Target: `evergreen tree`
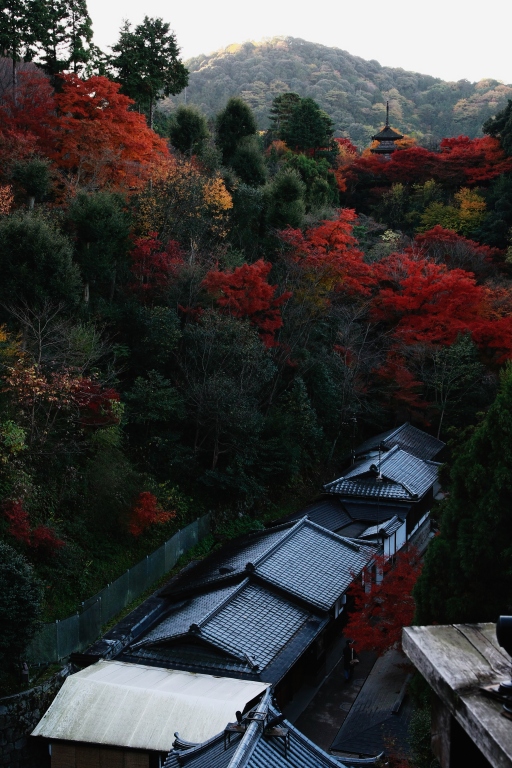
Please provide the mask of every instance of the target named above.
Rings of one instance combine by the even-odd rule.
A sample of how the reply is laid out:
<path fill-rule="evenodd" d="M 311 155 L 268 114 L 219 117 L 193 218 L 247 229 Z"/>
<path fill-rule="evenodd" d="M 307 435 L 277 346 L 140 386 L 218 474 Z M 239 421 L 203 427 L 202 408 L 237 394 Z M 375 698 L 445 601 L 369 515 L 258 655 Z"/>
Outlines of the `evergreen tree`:
<path fill-rule="evenodd" d="M 121 84 L 124 93 L 136 101 L 140 108 L 147 109 L 150 127 L 153 126 L 154 103 L 161 97 L 179 94 L 188 83 L 188 71 L 179 58 L 179 50 L 175 34 L 170 31 L 170 25 L 159 18 L 150 18 L 146 16 L 141 24 L 132 32 L 130 23 L 126 21 L 121 30 L 118 43 L 112 47 L 115 55 L 111 61 L 117 71 L 117 79 Z"/>
<path fill-rule="evenodd" d="M 483 132 L 491 136 L 499 139 L 502 147 L 506 154 L 512 156 L 512 100 L 509 100 L 507 106 L 493 117 L 486 121 L 483 126 Z"/>
<path fill-rule="evenodd" d="M 76 73 L 80 67 L 88 62 L 90 55 L 90 45 L 92 38 L 92 23 L 87 10 L 86 0 L 34 0 L 31 7 L 30 18 L 33 40 L 44 69 L 52 77 L 67 69 L 72 69 Z"/>
<path fill-rule="evenodd" d="M 225 164 L 229 164 L 235 153 L 240 140 L 248 136 L 256 135 L 257 130 L 257 126 L 255 118 L 252 111 L 247 103 L 240 98 L 235 97 L 228 100 L 225 108 L 217 115 L 216 122 L 216 143 L 222 153 L 222 159 Z"/>
<path fill-rule="evenodd" d="M 29 57 L 29 51 L 32 40 L 28 0 L 0 0 L 0 50 L 6 56 L 12 60 L 12 87 L 14 92 L 16 88 L 16 65 L 23 57 Z"/>
<path fill-rule="evenodd" d="M 89 194 L 83 192 L 78 195 L 70 206 L 68 216 L 75 238 L 75 258 L 80 267 L 84 281 L 84 298 L 88 303 L 91 285 L 96 295 L 101 295 L 106 299 L 112 298 L 115 286 L 127 254 L 129 240 L 130 218 L 125 209 L 123 197 L 114 193 L 102 192 Z"/>
<path fill-rule="evenodd" d="M 239 143 L 231 161 L 231 166 L 243 183 L 252 186 L 259 186 L 265 183 L 266 177 L 266 169 L 263 155 L 257 137 L 253 136 L 249 136 L 242 139 Z"/>
<path fill-rule="evenodd" d="M 42 602 L 42 587 L 35 577 L 33 570 L 25 558 L 5 543 L 0 542 L 0 679 L 3 674 L 11 671 L 39 627 L 38 618 L 40 614 Z"/>
<path fill-rule="evenodd" d="M 510 363 L 502 374 L 500 391 L 485 418 L 465 444 L 461 444 L 451 472 L 451 484 L 449 496 L 443 503 L 439 535 L 432 541 L 426 554 L 424 569 L 415 590 L 417 609 L 416 621 L 421 624 L 435 622 L 442 623 L 495 621 L 499 615 L 512 613 L 512 516 L 510 510 L 512 486 L 512 366 Z"/>
<path fill-rule="evenodd" d="M 169 132 L 169 137 L 173 146 L 184 154 L 200 154 L 204 148 L 209 136 L 209 132 L 206 118 L 195 108 L 182 105 L 178 107 L 172 119 Z"/>
<path fill-rule="evenodd" d="M 293 107 L 290 114 L 280 132 L 281 137 L 286 143 L 290 149 L 302 151 L 312 149 L 326 148 L 331 144 L 333 133 L 333 123 L 329 117 L 312 98 L 303 98 L 297 105 Z"/>
<path fill-rule="evenodd" d="M 279 95 L 274 99 L 270 110 L 271 130 L 274 137 L 282 138 L 282 136 L 287 130 L 288 124 L 291 118 L 294 108 L 298 106 L 302 100 L 298 94 L 292 92 L 288 92 Z"/>

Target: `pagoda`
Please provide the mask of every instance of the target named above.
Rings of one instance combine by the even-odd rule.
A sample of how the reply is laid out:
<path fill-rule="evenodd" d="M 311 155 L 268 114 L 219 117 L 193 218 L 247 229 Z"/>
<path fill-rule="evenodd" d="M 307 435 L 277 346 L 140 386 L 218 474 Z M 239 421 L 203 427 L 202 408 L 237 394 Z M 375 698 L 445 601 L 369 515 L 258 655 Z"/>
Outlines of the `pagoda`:
<path fill-rule="evenodd" d="M 379 145 L 370 150 L 373 154 L 383 155 L 383 159 L 389 159 L 389 157 L 396 149 L 395 142 L 403 138 L 403 136 L 389 126 L 389 102 L 386 102 L 386 123 L 384 128 L 378 133 L 372 136 L 372 140 L 377 141 Z"/>

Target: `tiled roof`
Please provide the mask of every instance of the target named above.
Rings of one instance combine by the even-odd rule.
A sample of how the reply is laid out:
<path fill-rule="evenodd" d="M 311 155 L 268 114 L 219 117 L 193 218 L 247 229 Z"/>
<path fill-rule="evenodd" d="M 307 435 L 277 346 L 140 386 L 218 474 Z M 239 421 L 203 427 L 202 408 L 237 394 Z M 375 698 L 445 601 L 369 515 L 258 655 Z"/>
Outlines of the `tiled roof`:
<path fill-rule="evenodd" d="M 271 664 L 301 630 L 306 629 L 305 635 L 315 634 L 322 622 L 307 609 L 295 604 L 285 597 L 262 585 L 250 583 L 246 578 L 241 584 L 202 595 L 172 607 L 171 613 L 132 647 L 131 651 L 140 657 L 157 660 L 182 658 L 183 662 L 194 663 L 195 657 L 203 668 L 210 668 L 218 663 L 226 664 L 219 654 L 204 651 L 204 644 L 237 660 L 236 668 L 240 671 L 263 670 Z M 178 640 L 182 648 L 163 647 Z M 192 648 L 186 648 L 185 638 L 192 644 Z"/>
<path fill-rule="evenodd" d="M 433 462 L 420 459 L 395 446 L 387 453 L 381 456 L 380 465 L 377 457 L 373 457 L 365 459 L 349 469 L 342 477 L 324 486 L 326 491 L 340 495 L 355 496 L 364 496 L 411 500 L 421 499 L 433 485 L 437 478 L 439 465 Z M 382 479 L 377 478 L 379 473 Z"/>
<path fill-rule="evenodd" d="M 360 534 L 360 538 L 365 538 L 377 536 L 383 532 L 388 536 L 389 536 L 397 530 L 403 525 L 403 521 L 396 516 L 376 525 L 369 527 Z"/>
<path fill-rule="evenodd" d="M 290 737 L 286 757 L 282 739 L 267 737 L 260 725 L 248 730 L 242 735 L 232 734 L 226 750 L 224 746 L 224 734 L 220 734 L 207 742 L 188 749 L 171 751 L 164 764 L 163 768 L 228 768 L 235 766 L 239 768 L 344 768 L 344 763 L 327 753 L 308 739 L 289 722 L 284 721 L 283 726 L 288 729 Z M 279 713 L 271 707 L 268 713 L 271 718 Z M 265 706 L 258 705 L 258 710 L 265 710 Z"/>
<path fill-rule="evenodd" d="M 372 555 L 362 550 L 360 546 L 329 531 L 305 519 L 289 531 L 285 539 L 269 553 L 262 556 L 254 565 L 255 573 L 267 581 L 323 610 L 328 610 L 345 591 L 353 580 L 355 574 L 360 573 Z"/>
<path fill-rule="evenodd" d="M 351 521 L 350 517 L 341 505 L 339 500 L 334 496 L 329 498 L 322 498 L 310 504 L 298 512 L 294 513 L 288 518 L 291 520 L 296 520 L 306 516 L 313 522 L 331 531 L 338 531 Z"/>
<path fill-rule="evenodd" d="M 247 562 L 255 560 L 286 535 L 293 523 L 286 523 L 267 530 L 250 533 L 226 544 L 218 551 L 186 570 L 161 590 L 160 595 L 164 597 L 183 589 L 191 590 L 196 587 L 216 581 L 232 581 L 236 574 L 242 574 Z"/>
<path fill-rule="evenodd" d="M 356 456 L 361 456 L 370 451 L 377 451 L 380 444 L 386 451 L 396 446 L 419 458 L 430 460 L 437 456 L 444 447 L 445 443 L 408 423 L 405 423 L 399 427 L 392 429 L 374 436 L 366 441 L 356 448 L 355 452 Z"/>

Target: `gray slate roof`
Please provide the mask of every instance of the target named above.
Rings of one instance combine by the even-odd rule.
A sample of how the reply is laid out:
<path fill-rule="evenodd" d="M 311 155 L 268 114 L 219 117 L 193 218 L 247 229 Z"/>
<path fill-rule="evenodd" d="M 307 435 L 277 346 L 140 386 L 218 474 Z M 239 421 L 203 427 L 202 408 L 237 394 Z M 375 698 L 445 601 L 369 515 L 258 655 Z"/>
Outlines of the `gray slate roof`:
<path fill-rule="evenodd" d="M 369 527 L 360 534 L 360 538 L 364 539 L 370 537 L 374 537 L 383 533 L 389 537 L 402 526 L 403 522 L 399 517 L 396 516 L 376 525 Z"/>
<path fill-rule="evenodd" d="M 318 525 L 332 531 L 338 531 L 346 525 L 351 522 L 351 518 L 341 504 L 338 498 L 332 497 L 321 498 L 289 516 L 288 520 L 296 520 L 306 516 Z"/>
<path fill-rule="evenodd" d="M 404 423 L 400 427 L 392 429 L 374 436 L 370 438 L 357 447 L 355 451 L 356 456 L 362 456 L 371 451 L 377 451 L 380 444 L 386 451 L 396 446 L 419 458 L 426 460 L 430 460 L 437 456 L 445 446 L 445 443 L 408 423 Z"/>
<path fill-rule="evenodd" d="M 262 671 L 270 666 L 284 649 L 293 645 L 294 638 L 301 632 L 300 642 L 308 641 L 321 630 L 325 622 L 315 614 L 263 585 L 251 582 L 246 578 L 239 585 L 218 589 L 171 606 L 169 615 L 130 648 L 139 657 L 159 661 L 176 659 L 209 668 L 218 664 L 226 666 L 221 654 L 226 654 L 235 660 L 235 668 L 240 672 Z M 163 646 L 177 641 L 178 645 L 166 651 Z M 215 653 L 203 648 L 205 644 L 213 649 Z"/>
<path fill-rule="evenodd" d="M 249 731 L 242 735 L 236 734 L 231 736 L 230 744 L 224 750 L 224 735 L 220 734 L 207 742 L 188 749 L 171 751 L 164 764 L 164 768 L 229 768 L 235 765 L 239 768 L 346 768 L 343 762 L 327 753 L 308 739 L 290 723 L 286 721 L 282 725 L 289 729 L 290 737 L 289 748 L 285 757 L 282 739 L 269 738 L 264 735 L 260 726 L 254 734 Z M 271 707 L 268 712 L 270 717 L 279 713 Z M 266 708 L 258 706 L 259 712 Z"/>
<path fill-rule="evenodd" d="M 194 588 L 220 581 L 232 582 L 234 577 L 243 573 L 248 562 L 256 560 L 265 552 L 284 537 L 293 524 L 289 522 L 270 529 L 249 533 L 233 542 L 229 542 L 220 549 L 180 574 L 161 590 L 159 594 L 162 597 L 175 593 L 181 589 L 185 588 L 189 591 Z"/>
<path fill-rule="evenodd" d="M 305 518 L 290 530 L 280 543 L 254 563 L 254 572 L 268 582 L 290 593 L 323 610 L 328 610 L 345 591 L 353 580 L 355 575 L 360 573 L 375 552 L 374 549 L 364 547 L 323 528 Z"/>
<path fill-rule="evenodd" d="M 439 464 L 418 458 L 395 446 L 388 452 L 382 455 L 379 463 L 378 458 L 372 457 L 363 460 L 352 467 L 340 478 L 325 485 L 324 488 L 327 492 L 345 496 L 373 497 L 386 498 L 408 501 L 414 501 L 423 497 L 436 481 L 438 473 Z M 377 479 L 380 471 L 383 480 Z"/>

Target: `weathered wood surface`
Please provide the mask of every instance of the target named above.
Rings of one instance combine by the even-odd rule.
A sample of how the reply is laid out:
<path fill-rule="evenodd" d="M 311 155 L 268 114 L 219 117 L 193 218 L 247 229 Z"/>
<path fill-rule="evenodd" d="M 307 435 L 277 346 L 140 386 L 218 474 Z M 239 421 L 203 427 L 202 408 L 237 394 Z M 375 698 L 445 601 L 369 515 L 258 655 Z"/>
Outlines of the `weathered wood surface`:
<path fill-rule="evenodd" d="M 501 715 L 502 708 L 501 704 L 488 698 L 481 693 L 480 686 L 498 683 L 511 678 L 511 659 L 497 644 L 494 624 L 479 625 L 455 625 L 405 628 L 403 635 L 403 647 L 405 652 L 455 718 L 491 764 L 499 768 L 512 768 L 512 722 Z"/>

